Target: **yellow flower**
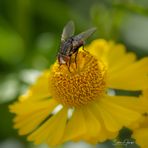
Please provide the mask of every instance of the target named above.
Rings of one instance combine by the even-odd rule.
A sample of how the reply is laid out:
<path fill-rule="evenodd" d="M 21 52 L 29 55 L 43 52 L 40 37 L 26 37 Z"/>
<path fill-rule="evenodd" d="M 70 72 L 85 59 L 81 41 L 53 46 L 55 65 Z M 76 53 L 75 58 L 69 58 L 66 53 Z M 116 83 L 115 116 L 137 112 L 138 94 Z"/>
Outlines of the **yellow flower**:
<path fill-rule="evenodd" d="M 145 107 L 140 105 L 141 101 L 138 97 L 130 96 L 122 96 L 110 95 L 109 91 L 112 89 L 119 89 L 133 91 L 145 89 L 147 87 L 148 79 L 147 75 L 148 71 L 148 58 L 143 58 L 142 60 L 136 61 L 136 56 L 132 53 L 126 53 L 125 47 L 119 44 L 115 45 L 114 43 L 99 39 L 94 41 L 88 46 L 86 48 L 89 52 L 79 50 L 77 58 L 77 68 L 75 62 L 74 55 L 72 56 L 70 70 L 70 72 L 65 64 L 59 67 L 57 61 L 52 65 L 50 69 L 45 71 L 39 78 L 35 84 L 31 86 L 27 93 L 19 98 L 19 101 L 10 106 L 10 111 L 16 114 L 14 121 L 14 127 L 19 129 L 19 135 L 28 135 L 28 140 L 33 141 L 37 144 L 46 143 L 52 146 L 60 144 L 69 141 L 78 141 L 83 140 L 90 143 L 95 143 L 104 141 L 108 139 L 111 139 L 117 136 L 119 131 L 123 126 L 130 127 L 137 124 Z"/>
<path fill-rule="evenodd" d="M 144 116 L 143 121 L 140 125 L 140 126 L 139 128 L 134 130 L 133 134 L 133 138 L 135 139 L 137 144 L 140 145 L 141 148 L 147 148 L 148 146 L 148 106 L 147 108 L 147 112 L 142 116 Z M 142 95 L 143 102 L 148 103 L 148 89 L 144 91 L 143 92 L 143 97 Z"/>

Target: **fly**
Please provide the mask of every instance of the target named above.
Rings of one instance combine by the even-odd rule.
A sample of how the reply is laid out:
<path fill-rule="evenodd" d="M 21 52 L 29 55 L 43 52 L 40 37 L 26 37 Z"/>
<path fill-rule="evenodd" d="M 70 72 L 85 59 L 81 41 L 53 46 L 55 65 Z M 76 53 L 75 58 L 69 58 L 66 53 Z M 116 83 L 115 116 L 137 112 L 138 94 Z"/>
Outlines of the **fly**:
<path fill-rule="evenodd" d="M 68 67 L 69 71 L 70 71 L 71 57 L 74 53 L 75 55 L 75 61 L 77 67 L 77 65 L 76 60 L 79 48 L 82 47 L 83 47 L 83 51 L 84 49 L 84 44 L 86 39 L 93 34 L 96 30 L 96 28 L 91 28 L 77 35 L 74 35 L 75 28 L 74 25 L 73 21 L 69 21 L 64 28 L 62 34 L 61 38 L 61 42 L 60 49 L 58 53 L 58 60 L 60 67 L 62 64 L 66 64 Z"/>

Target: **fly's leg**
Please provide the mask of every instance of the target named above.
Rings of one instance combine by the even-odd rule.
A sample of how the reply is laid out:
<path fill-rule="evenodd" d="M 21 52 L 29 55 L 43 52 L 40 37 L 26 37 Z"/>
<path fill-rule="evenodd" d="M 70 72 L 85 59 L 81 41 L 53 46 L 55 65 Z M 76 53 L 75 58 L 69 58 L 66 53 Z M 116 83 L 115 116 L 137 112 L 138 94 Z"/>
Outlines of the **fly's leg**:
<path fill-rule="evenodd" d="M 71 60 L 71 55 L 70 58 L 68 62 L 66 64 L 68 68 L 68 70 L 71 74 L 70 68 Z"/>
<path fill-rule="evenodd" d="M 70 71 L 71 73 L 70 68 L 70 67 L 68 63 L 66 63 L 69 73 Z"/>
<path fill-rule="evenodd" d="M 84 49 L 84 43 L 82 46 L 82 50 L 88 53 L 90 53 L 88 51 Z"/>
<path fill-rule="evenodd" d="M 58 53 L 58 57 L 59 69 L 62 64 L 60 60 L 60 53 Z"/>
<path fill-rule="evenodd" d="M 77 61 L 78 49 L 75 54 L 75 60 L 76 70 L 77 68 Z"/>
<path fill-rule="evenodd" d="M 59 68 L 60 68 L 62 64 L 59 64 Z"/>

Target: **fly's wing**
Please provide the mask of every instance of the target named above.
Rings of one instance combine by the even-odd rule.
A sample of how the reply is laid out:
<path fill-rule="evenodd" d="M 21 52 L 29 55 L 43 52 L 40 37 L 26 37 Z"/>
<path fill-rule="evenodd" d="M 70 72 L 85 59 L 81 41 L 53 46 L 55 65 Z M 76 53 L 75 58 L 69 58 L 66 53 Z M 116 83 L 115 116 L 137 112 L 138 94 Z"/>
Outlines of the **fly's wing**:
<path fill-rule="evenodd" d="M 75 30 L 73 21 L 69 21 L 64 28 L 62 34 L 61 38 L 61 42 L 63 42 L 70 37 L 74 35 L 74 32 Z"/>
<path fill-rule="evenodd" d="M 86 40 L 89 36 L 91 36 L 96 30 L 95 26 L 94 28 L 91 28 L 75 36 L 74 37 L 75 40 L 84 40 L 82 41 Z"/>

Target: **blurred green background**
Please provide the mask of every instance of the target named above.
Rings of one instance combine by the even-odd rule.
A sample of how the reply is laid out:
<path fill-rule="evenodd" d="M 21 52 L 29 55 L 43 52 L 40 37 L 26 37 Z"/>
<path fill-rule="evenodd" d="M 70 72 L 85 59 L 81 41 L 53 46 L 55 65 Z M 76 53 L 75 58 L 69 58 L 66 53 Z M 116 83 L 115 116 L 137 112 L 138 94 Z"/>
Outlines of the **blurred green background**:
<path fill-rule="evenodd" d="M 13 129 L 12 119 L 13 115 L 8 112 L 8 105 L 15 101 L 19 95 L 23 93 L 27 89 L 28 85 L 32 84 L 43 69 L 47 68 L 55 61 L 60 42 L 61 33 L 64 26 L 69 20 L 74 20 L 76 27 L 76 33 L 81 32 L 91 27 L 95 26 L 98 28 L 96 33 L 92 37 L 87 40 L 87 43 L 96 38 L 104 38 L 108 40 L 113 40 L 116 42 L 124 43 L 128 50 L 136 52 L 139 58 L 143 57 L 148 55 L 148 0 L 78 0 L 80 1 L 74 0 L 0 0 L 0 148 L 47 148 L 46 145 L 35 146 L 25 140 L 25 137 L 18 136 L 17 131 Z M 85 144 L 81 142 L 77 144 L 71 143 L 61 146 L 65 148 L 90 148 L 94 147 L 103 148 L 111 148 L 115 146 L 110 141 L 94 146 Z M 134 145 L 135 146 L 127 146 L 130 148 L 135 148 L 138 146 Z M 123 131 L 121 138 L 124 134 Z"/>

